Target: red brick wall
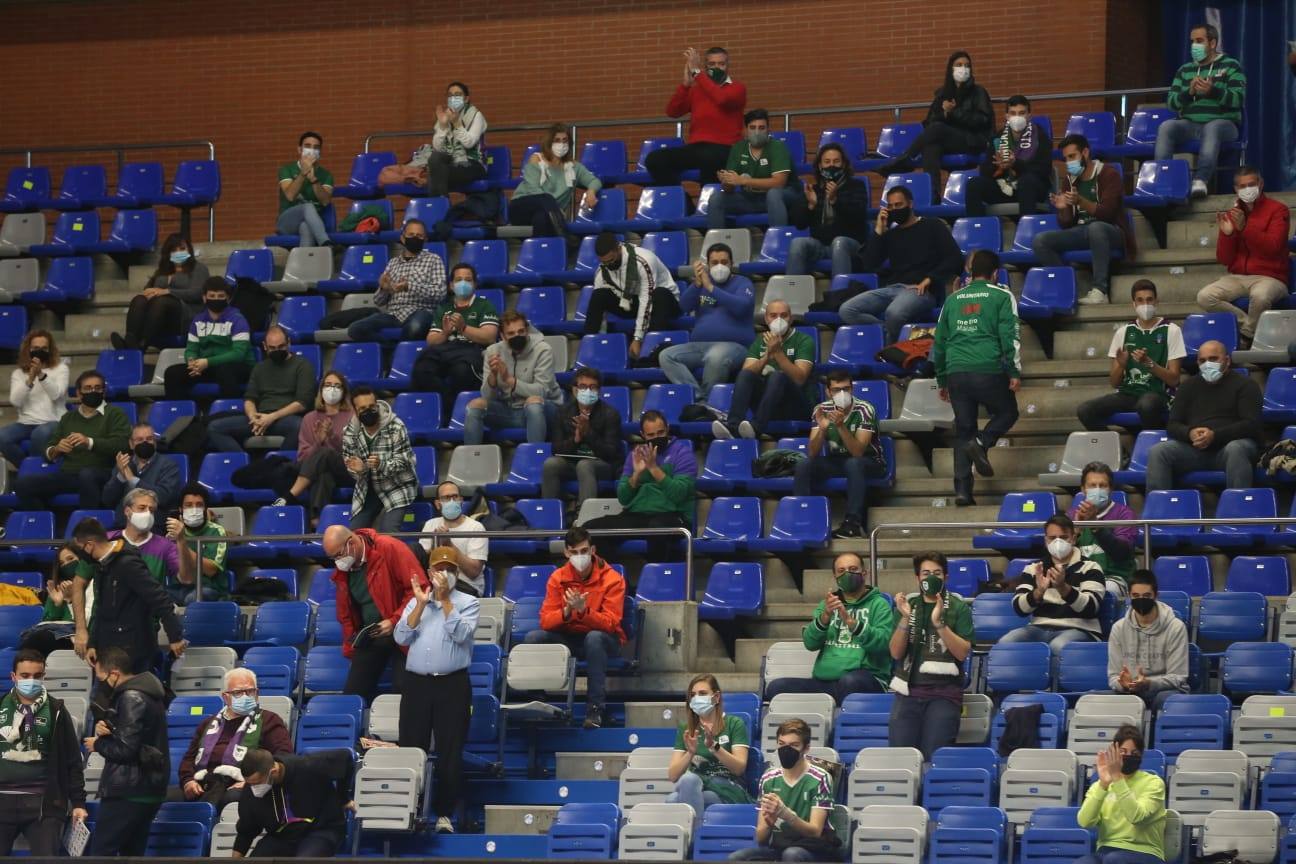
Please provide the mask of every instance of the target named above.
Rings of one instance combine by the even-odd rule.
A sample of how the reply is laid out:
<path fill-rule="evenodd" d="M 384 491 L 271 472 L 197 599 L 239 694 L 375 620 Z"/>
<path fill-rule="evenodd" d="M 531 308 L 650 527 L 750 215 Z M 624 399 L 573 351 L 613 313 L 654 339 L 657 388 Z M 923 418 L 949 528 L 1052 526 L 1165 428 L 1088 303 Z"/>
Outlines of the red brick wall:
<path fill-rule="evenodd" d="M 275 168 L 294 156 L 298 133 L 310 127 L 325 135 L 325 163 L 342 181 L 369 131 L 430 127 L 446 81 L 461 77 L 492 124 L 659 115 L 681 72 L 683 47 L 722 44 L 731 50 L 734 74 L 749 86 L 750 105 L 774 108 L 872 104 L 930 98 L 951 48 L 968 48 L 979 80 L 996 96 L 1101 88 L 1106 81 L 1108 28 L 1145 15 L 1136 7 L 1108 16 L 1108 2 L 1093 3 L 1080 14 L 1059 14 L 1054 3 L 748 0 L 724 3 L 693 0 L 522 2 L 518 0 L 358 2 L 351 0 L 292 2 L 118 0 L 113 2 L 67 2 L 0 5 L 0 81 L 5 81 L 0 146 L 211 138 L 222 166 L 225 193 L 216 213 L 220 239 L 251 239 L 268 232 L 275 216 Z M 872 143 L 885 115 L 796 120 L 813 141 L 824 125 L 864 124 Z M 532 136 L 494 134 L 490 142 L 524 146 Z M 53 167 L 98 157 L 82 155 L 41 159 Z M 1039 105 L 1061 123 L 1073 105 Z M 406 151 L 417 142 L 412 139 L 374 148 Z M 194 152 L 163 154 L 169 167 Z M 16 163 L 16 157 L 0 156 L 0 169 Z M 644 129 L 615 132 L 632 140 Z"/>

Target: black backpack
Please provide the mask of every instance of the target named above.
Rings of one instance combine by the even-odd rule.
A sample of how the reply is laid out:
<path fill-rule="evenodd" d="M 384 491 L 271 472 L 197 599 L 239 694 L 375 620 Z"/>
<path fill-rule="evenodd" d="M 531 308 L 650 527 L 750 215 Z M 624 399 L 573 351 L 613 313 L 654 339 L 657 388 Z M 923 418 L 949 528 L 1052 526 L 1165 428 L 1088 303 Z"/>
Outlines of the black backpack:
<path fill-rule="evenodd" d="M 247 277 L 238 277 L 231 302 L 244 316 L 251 330 L 255 332 L 264 331 L 268 325 L 276 298 L 275 295 L 266 290 L 258 281 Z"/>

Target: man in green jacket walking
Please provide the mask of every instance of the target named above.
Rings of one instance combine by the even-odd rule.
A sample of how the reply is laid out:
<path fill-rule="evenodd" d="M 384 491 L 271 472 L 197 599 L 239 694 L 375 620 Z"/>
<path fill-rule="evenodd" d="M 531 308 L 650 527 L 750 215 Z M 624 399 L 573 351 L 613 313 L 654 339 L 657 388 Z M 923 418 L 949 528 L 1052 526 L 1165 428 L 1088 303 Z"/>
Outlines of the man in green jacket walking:
<path fill-rule="evenodd" d="M 972 281 L 946 300 L 938 323 L 932 354 L 941 399 L 952 403 L 955 419 L 954 477 L 955 505 L 974 506 L 972 466 L 983 476 L 994 476 L 987 452 L 1015 423 L 1019 413 L 1016 399 L 1021 377 L 1020 340 L 1016 301 L 1008 288 L 992 282 L 999 267 L 999 256 L 991 250 L 978 250 L 971 255 L 968 266 Z M 977 434 L 978 410 L 984 404 L 990 417 L 984 429 Z"/>
<path fill-rule="evenodd" d="M 838 706 L 850 693 L 882 693 L 891 675 L 890 639 L 892 631 L 892 606 L 885 594 L 866 583 L 866 571 L 861 557 L 855 552 L 839 554 L 832 565 L 837 587 L 816 608 L 811 620 L 803 629 L 803 643 L 808 650 L 818 652 L 811 679 L 781 678 L 768 682 L 765 687 L 765 698 L 771 699 L 780 693 L 825 693 L 833 696 Z"/>

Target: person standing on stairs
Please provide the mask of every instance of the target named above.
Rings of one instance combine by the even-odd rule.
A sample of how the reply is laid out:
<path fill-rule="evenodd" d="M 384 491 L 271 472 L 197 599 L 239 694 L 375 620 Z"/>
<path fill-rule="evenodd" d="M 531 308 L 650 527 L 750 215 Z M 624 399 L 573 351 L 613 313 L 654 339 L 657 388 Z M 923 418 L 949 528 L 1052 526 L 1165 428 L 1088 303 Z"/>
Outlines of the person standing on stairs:
<path fill-rule="evenodd" d="M 937 326 L 932 355 L 941 399 L 952 404 L 955 419 L 954 486 L 956 506 L 974 506 L 972 468 L 986 478 L 995 474 L 986 451 L 1011 429 L 1018 417 L 1017 394 L 1021 381 L 1020 325 L 1015 298 L 1008 288 L 992 282 L 999 267 L 999 256 L 991 250 L 978 250 L 969 257 L 968 268 L 972 281 L 952 295 L 944 305 Z M 983 430 L 977 433 L 978 410 L 983 404 L 991 417 Z"/>

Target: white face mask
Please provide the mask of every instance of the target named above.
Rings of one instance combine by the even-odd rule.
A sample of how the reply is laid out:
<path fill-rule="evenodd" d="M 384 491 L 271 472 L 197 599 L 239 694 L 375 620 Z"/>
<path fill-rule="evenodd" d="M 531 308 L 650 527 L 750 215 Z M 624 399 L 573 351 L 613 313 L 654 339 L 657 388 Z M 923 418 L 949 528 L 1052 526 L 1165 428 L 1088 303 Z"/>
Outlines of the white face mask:
<path fill-rule="evenodd" d="M 776 318 L 769 322 L 768 327 L 769 331 L 776 337 L 782 337 L 788 330 L 790 325 L 787 319 L 781 318 Z"/>
<path fill-rule="evenodd" d="M 1073 544 L 1061 537 L 1057 537 L 1047 543 L 1047 549 L 1054 559 L 1059 561 L 1068 559 L 1071 555 L 1073 548 Z"/>
<path fill-rule="evenodd" d="M 301 150 L 303 158 L 311 158 L 318 159 L 321 151 L 317 148 L 303 147 Z"/>
<path fill-rule="evenodd" d="M 588 553 L 580 553 L 569 556 L 569 560 L 573 568 L 578 572 L 583 573 L 590 567 L 592 560 L 592 555 Z"/>
<path fill-rule="evenodd" d="M 339 404 L 342 399 L 342 388 L 334 386 L 327 386 L 322 388 L 321 393 L 321 397 L 325 404 L 331 406 Z"/>
<path fill-rule="evenodd" d="M 844 391 L 837 391 L 832 396 L 832 400 L 836 408 L 841 410 L 845 410 L 850 407 L 853 402 L 853 396 L 850 392 Z"/>
<path fill-rule="evenodd" d="M 1140 320 L 1149 321 L 1156 317 L 1156 312 L 1157 308 L 1155 304 L 1140 304 L 1135 307 L 1136 314 Z"/>
<path fill-rule="evenodd" d="M 969 66 L 955 66 L 952 71 L 952 75 L 955 82 L 959 83 L 963 83 L 969 80 L 971 76 L 971 70 Z"/>
<path fill-rule="evenodd" d="M 1261 191 L 1258 186 L 1250 186 L 1239 189 L 1237 193 L 1238 198 L 1244 203 L 1249 205 L 1254 203 L 1259 197 Z"/>
<path fill-rule="evenodd" d="M 206 520 L 204 508 L 198 507 L 186 508 L 182 511 L 182 520 L 185 525 L 191 528 L 196 528 L 201 526 Z"/>
<path fill-rule="evenodd" d="M 130 513 L 130 523 L 137 531 L 146 532 L 150 531 L 154 524 L 154 514 L 148 511 Z"/>
<path fill-rule="evenodd" d="M 731 270 L 729 266 L 724 264 L 717 264 L 710 267 L 709 271 L 712 281 L 716 283 L 724 283 L 730 278 Z"/>
<path fill-rule="evenodd" d="M 269 783 L 263 783 L 261 784 L 252 784 L 249 788 L 254 797 L 259 798 L 265 797 L 270 791 L 273 786 Z"/>
<path fill-rule="evenodd" d="M 561 159 L 567 155 L 569 151 L 569 143 L 561 141 L 552 142 L 551 149 L 554 156 Z"/>
<path fill-rule="evenodd" d="M 1027 116 L 1021 115 L 1015 115 L 1008 118 L 1007 123 L 1010 129 L 1015 133 L 1020 134 L 1027 127 L 1029 120 Z"/>

